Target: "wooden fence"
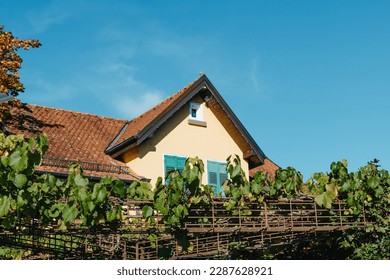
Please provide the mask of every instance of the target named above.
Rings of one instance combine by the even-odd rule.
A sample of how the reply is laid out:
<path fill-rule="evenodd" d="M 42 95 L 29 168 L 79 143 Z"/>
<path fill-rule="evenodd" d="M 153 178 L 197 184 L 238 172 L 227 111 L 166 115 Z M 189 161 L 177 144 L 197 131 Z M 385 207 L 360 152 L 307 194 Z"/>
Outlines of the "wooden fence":
<path fill-rule="evenodd" d="M 223 204 L 225 200 L 216 200 L 206 208 L 192 208 L 182 224 L 182 229 L 187 235 L 188 240 L 191 245 L 185 252 L 177 240 L 170 233 L 170 229 L 164 225 L 163 217 L 155 212 L 157 224 L 152 224 L 142 218 L 141 206 L 153 202 L 132 200 L 123 205 L 127 215 L 126 219 L 121 227 L 115 230 L 105 227 L 97 229 L 89 229 L 78 226 L 72 227 L 66 232 L 61 232 L 53 225 L 49 227 L 43 227 L 38 224 L 24 225 L 12 230 L 5 230 L 0 227 L 0 245 L 24 249 L 32 253 L 26 258 L 55 259 L 152 259 L 169 258 L 174 259 L 208 257 L 220 257 L 228 254 L 232 244 L 258 249 L 282 245 L 305 236 L 332 231 L 340 231 L 352 228 L 362 228 L 366 226 L 367 222 L 363 212 L 357 216 L 347 215 L 345 204 L 337 200 L 330 209 L 319 208 L 313 200 L 304 199 L 302 200 L 291 200 L 269 201 L 262 203 L 252 203 L 234 211 L 227 211 Z M 152 233 L 156 236 L 155 241 L 146 239 Z"/>

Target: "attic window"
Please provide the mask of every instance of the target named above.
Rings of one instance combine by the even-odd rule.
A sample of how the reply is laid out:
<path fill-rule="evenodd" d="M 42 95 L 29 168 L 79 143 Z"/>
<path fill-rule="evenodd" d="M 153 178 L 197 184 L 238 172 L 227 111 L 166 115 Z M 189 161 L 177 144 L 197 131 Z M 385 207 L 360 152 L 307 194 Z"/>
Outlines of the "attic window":
<path fill-rule="evenodd" d="M 189 113 L 190 116 L 188 120 L 188 123 L 193 125 L 204 126 L 204 127 L 208 125 L 206 123 L 203 119 L 203 108 L 201 104 L 195 102 L 191 102 L 190 104 Z"/>
<path fill-rule="evenodd" d="M 191 102 L 190 105 L 190 116 L 193 120 L 194 119 L 202 121 L 203 119 L 203 111 L 200 103 Z"/>

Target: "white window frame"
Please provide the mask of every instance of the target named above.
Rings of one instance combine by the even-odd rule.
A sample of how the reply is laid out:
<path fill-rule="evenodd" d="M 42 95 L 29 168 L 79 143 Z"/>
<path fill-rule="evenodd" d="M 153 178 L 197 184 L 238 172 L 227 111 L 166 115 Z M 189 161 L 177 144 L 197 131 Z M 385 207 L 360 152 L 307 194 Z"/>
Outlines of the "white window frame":
<path fill-rule="evenodd" d="M 190 119 L 194 120 L 203 121 L 203 108 L 202 104 L 195 102 L 190 102 L 189 111 Z M 196 111 L 196 115 L 194 118 L 192 115 L 192 110 L 195 109 Z"/>

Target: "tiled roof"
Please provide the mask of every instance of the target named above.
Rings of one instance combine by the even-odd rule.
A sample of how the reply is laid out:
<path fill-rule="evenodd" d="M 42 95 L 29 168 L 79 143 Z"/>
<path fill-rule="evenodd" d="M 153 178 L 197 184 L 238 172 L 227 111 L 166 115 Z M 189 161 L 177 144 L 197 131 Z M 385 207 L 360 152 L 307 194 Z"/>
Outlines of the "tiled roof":
<path fill-rule="evenodd" d="M 128 122 L 106 150 L 107 153 L 115 156 L 115 149 L 121 150 L 131 143 L 140 144 L 134 142 L 141 134 L 156 123 L 164 115 L 172 115 L 172 109 L 178 106 L 183 99 L 188 95 L 201 84 L 206 85 L 206 87 L 210 87 L 215 97 L 207 100 L 207 105 L 220 120 L 231 136 L 235 138 L 239 146 L 243 151 L 252 150 L 257 150 L 258 152 L 254 154 L 251 160 L 257 164 L 265 162 L 259 166 L 254 168 L 249 173 L 253 175 L 256 171 L 261 170 L 266 171 L 273 179 L 276 171 L 279 167 L 267 158 L 223 99 L 211 84 L 206 76 L 202 74 L 199 78 L 189 84 L 151 109 Z"/>
<path fill-rule="evenodd" d="M 279 167 L 271 161 L 267 159 L 260 149 L 219 94 L 210 83 L 206 76 L 203 75 L 151 109 L 130 121 L 123 120 L 83 113 L 34 105 L 28 105 L 23 109 L 14 109 L 13 114 L 14 118 L 6 124 L 8 129 L 13 133 L 20 133 L 31 136 L 38 132 L 45 133 L 49 136 L 49 148 L 46 154 L 44 164 L 38 170 L 66 174 L 68 170 L 67 164 L 71 162 L 78 162 L 84 169 L 84 174 L 93 177 L 99 177 L 107 175 L 126 180 L 142 179 L 123 163 L 112 158 L 116 156 L 112 151 L 119 147 L 119 151 L 128 145 L 128 141 L 139 136 L 157 123 L 161 117 L 165 115 L 169 117 L 173 110 L 181 105 L 191 93 L 193 94 L 199 90 L 198 86 L 209 85 L 215 96 L 219 101 L 210 99 L 208 105 L 217 113 L 223 114 L 219 117 L 228 121 L 227 130 L 230 126 L 235 132 L 241 142 L 240 147 L 244 150 L 251 148 L 259 151 L 254 155 L 264 159 L 264 164 L 251 169 L 249 176 L 253 176 L 256 171 L 266 171 L 272 179 Z"/>
<path fill-rule="evenodd" d="M 113 141 L 110 146 L 117 146 L 121 144 L 128 139 L 129 139 L 141 132 L 143 129 L 149 125 L 164 112 L 173 104 L 184 95 L 187 91 L 196 81 L 194 81 L 183 88 L 154 107 L 142 114 L 129 121 L 127 126 L 122 130 L 118 138 Z"/>
<path fill-rule="evenodd" d="M 6 124 L 8 129 L 13 133 L 20 133 L 31 136 L 37 133 L 44 133 L 48 135 L 49 139 L 49 148 L 44 158 L 59 159 L 70 162 L 79 162 L 81 166 L 86 163 L 95 163 L 101 166 L 121 166 L 126 169 L 125 164 L 113 159 L 104 153 L 105 149 L 126 123 L 128 121 L 77 112 L 34 105 L 26 105 L 24 109 L 18 109 L 13 111 L 13 119 Z M 111 175 L 116 175 L 115 177 L 127 180 L 133 180 L 139 177 L 135 174 L 129 172 L 103 172 L 90 169 L 84 167 L 84 175 L 100 177 L 106 174 Z M 46 171 L 48 170 L 61 173 L 68 171 L 65 165 L 52 166 L 45 166 L 38 168 Z"/>

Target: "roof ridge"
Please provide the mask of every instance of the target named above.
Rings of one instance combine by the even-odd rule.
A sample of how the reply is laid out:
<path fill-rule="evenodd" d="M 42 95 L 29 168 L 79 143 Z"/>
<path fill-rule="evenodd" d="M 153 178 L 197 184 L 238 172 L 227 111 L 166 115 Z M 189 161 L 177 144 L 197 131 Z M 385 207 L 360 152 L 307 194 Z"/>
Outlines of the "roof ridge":
<path fill-rule="evenodd" d="M 84 112 L 74 111 L 69 109 L 59 108 L 42 105 L 32 104 L 28 103 L 25 105 L 29 106 L 45 108 L 55 110 L 67 112 L 72 113 L 80 114 L 85 115 L 92 116 L 100 118 L 115 120 L 126 122 L 128 122 L 128 120 L 124 119 L 116 118 L 108 116 L 103 116 L 101 115 Z"/>
<path fill-rule="evenodd" d="M 202 71 L 200 75 L 197 79 L 196 79 L 189 83 L 185 86 L 181 88 L 177 91 L 170 95 L 159 103 L 154 106 L 148 110 L 129 120 L 129 122 L 131 122 L 152 111 L 156 108 L 167 102 L 172 99 L 186 91 L 189 88 L 199 80 L 206 76 Z"/>

